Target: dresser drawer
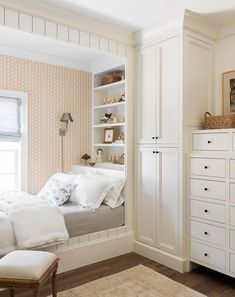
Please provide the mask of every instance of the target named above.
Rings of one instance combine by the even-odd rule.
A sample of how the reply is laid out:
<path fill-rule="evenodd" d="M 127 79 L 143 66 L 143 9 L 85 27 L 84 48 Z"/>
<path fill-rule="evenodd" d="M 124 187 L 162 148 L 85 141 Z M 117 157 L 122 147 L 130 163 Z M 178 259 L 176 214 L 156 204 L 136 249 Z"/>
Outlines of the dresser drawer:
<path fill-rule="evenodd" d="M 210 203 L 191 199 L 190 204 L 190 215 L 194 217 L 205 219 L 217 222 L 224 223 L 225 223 L 226 214 L 226 210 L 224 205 L 220 205 L 215 203 Z"/>
<path fill-rule="evenodd" d="M 195 196 L 205 197 L 205 198 L 221 200 L 225 200 L 226 196 L 226 183 L 224 182 L 214 181 L 195 179 L 190 179 L 190 195 Z"/>
<path fill-rule="evenodd" d="M 199 134 L 201 133 L 195 133 L 197 134 L 193 134 L 193 150 L 198 151 L 225 151 L 229 150 L 229 134 L 227 133 L 205 133 Z"/>
<path fill-rule="evenodd" d="M 235 203 L 235 183 L 230 183 L 229 186 L 229 199 L 230 201 Z"/>
<path fill-rule="evenodd" d="M 194 175 L 208 176 L 215 177 L 222 177 L 222 178 L 226 176 L 226 163 L 225 159 L 205 158 L 190 157 L 190 173 Z"/>
<path fill-rule="evenodd" d="M 190 237 L 205 241 L 209 243 L 210 243 L 224 247 L 226 243 L 226 232 L 224 228 L 215 226 L 210 224 L 203 223 L 192 220 L 190 222 Z"/>
<path fill-rule="evenodd" d="M 190 256 L 191 258 L 196 260 L 201 261 L 210 265 L 215 266 L 222 269 L 225 269 L 226 265 L 226 255 L 225 251 L 202 244 L 201 244 L 191 241 L 190 244 Z"/>
<path fill-rule="evenodd" d="M 229 174 L 230 178 L 234 178 L 235 180 L 235 159 L 230 159 L 229 162 Z"/>
<path fill-rule="evenodd" d="M 231 226 L 235 226 L 235 207 L 231 206 L 229 208 L 229 222 Z"/>

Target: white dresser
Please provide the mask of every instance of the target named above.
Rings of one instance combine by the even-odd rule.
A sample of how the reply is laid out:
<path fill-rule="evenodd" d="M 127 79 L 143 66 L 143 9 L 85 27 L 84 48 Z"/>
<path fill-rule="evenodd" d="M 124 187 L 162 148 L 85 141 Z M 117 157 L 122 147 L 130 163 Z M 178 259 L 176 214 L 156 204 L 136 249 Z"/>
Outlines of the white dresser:
<path fill-rule="evenodd" d="M 219 130 L 197 130 L 192 133 L 192 152 L 189 157 L 189 217 L 189 231 L 190 241 L 189 245 L 190 261 L 202 265 L 229 275 L 235 277 L 235 129 L 223 129 Z"/>

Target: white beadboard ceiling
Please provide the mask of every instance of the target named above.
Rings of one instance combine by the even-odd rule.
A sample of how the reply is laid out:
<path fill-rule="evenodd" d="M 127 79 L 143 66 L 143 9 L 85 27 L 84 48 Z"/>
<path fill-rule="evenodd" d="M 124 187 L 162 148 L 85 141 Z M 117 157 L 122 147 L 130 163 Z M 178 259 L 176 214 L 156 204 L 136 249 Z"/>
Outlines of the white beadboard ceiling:
<path fill-rule="evenodd" d="M 179 13 L 186 9 L 207 16 L 213 22 L 219 24 L 226 24 L 234 22 L 235 18 L 235 0 L 40 0 L 36 2 L 40 2 L 55 6 L 63 9 L 72 11 L 98 20 L 122 27 L 129 31 L 135 32 L 136 31 L 158 23 Z"/>

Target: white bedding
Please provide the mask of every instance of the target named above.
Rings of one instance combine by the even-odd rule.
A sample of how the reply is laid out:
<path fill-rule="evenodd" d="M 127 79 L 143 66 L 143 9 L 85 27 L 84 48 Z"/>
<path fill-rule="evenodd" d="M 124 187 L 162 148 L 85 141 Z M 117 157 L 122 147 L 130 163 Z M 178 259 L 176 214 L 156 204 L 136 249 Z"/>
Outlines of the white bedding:
<path fill-rule="evenodd" d="M 67 240 L 69 237 L 65 224 L 63 215 L 59 208 L 51 205 L 50 202 L 24 192 L 9 192 L 0 194 L 0 256 L 12 250 L 19 249 L 24 249 L 36 247 L 54 242 L 59 242 Z"/>

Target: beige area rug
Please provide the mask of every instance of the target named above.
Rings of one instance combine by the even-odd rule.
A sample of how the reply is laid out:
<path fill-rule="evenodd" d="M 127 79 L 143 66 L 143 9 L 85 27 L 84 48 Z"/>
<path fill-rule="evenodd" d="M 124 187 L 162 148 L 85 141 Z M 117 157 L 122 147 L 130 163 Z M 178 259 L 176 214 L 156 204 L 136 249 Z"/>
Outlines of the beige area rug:
<path fill-rule="evenodd" d="M 153 270 L 142 265 L 140 265 L 135 267 L 110 276 L 99 279 L 78 287 L 65 291 L 59 293 L 57 297 L 204 297 L 206 296 L 193 290 L 166 277 L 158 273 Z"/>

